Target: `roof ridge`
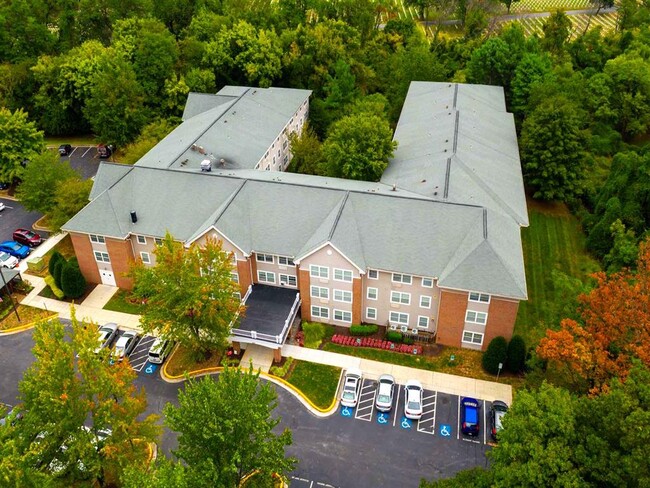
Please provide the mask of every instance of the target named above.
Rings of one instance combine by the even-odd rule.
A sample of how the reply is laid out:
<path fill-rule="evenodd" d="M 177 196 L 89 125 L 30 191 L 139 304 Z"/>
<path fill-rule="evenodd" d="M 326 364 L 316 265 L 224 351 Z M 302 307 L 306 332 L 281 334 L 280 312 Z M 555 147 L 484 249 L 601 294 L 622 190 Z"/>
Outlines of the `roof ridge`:
<path fill-rule="evenodd" d="M 480 241 L 470 248 L 465 254 L 459 264 L 454 264 L 454 258 L 463 251 L 464 244 L 473 237 L 471 232 L 474 232 L 476 228 L 475 226 L 468 226 L 467 231 L 463 238 L 460 242 L 455 251 L 451 256 L 447 263 L 446 267 L 440 272 L 439 278 L 441 279 L 445 276 L 449 274 L 454 270 L 470 255 L 480 246 L 484 239 Z M 483 214 L 481 214 L 481 222 L 483 222 Z M 452 269 L 449 269 L 451 265 Z"/>
<path fill-rule="evenodd" d="M 502 266 L 513 281 L 513 283 L 518 283 L 518 281 L 512 273 L 510 268 L 503 260 L 500 254 L 497 252 L 488 239 L 483 240 L 489 247 L 493 252 L 496 257 Z M 518 287 L 527 298 L 527 292 L 525 280 L 525 273 L 524 275 L 524 290 Z"/>
<path fill-rule="evenodd" d="M 338 211 L 331 228 L 328 237 L 328 241 L 331 242 L 342 212 L 346 202 L 347 202 L 349 195 L 349 191 L 346 191 L 346 192 L 342 200 L 339 205 Z"/>

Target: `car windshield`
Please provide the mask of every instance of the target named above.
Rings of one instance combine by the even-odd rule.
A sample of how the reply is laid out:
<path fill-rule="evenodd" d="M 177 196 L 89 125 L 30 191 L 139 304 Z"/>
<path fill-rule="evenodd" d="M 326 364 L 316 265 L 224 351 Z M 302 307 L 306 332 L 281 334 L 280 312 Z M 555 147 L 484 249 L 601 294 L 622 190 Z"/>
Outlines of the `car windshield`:
<path fill-rule="evenodd" d="M 465 420 L 467 424 L 471 424 L 472 425 L 477 423 L 477 414 L 478 412 L 476 408 L 472 407 L 466 407 L 465 410 Z"/>
<path fill-rule="evenodd" d="M 346 400 L 353 400 L 355 397 L 355 395 L 353 391 L 345 391 L 342 396 L 343 399 Z"/>
<path fill-rule="evenodd" d="M 4 262 L 5 261 L 7 261 L 10 257 L 10 255 L 6 253 L 0 253 L 0 260 Z"/>
<path fill-rule="evenodd" d="M 497 410 L 495 414 L 495 422 L 497 430 L 500 430 L 502 427 L 502 421 L 503 417 L 505 414 L 505 412 L 500 410 Z"/>
<path fill-rule="evenodd" d="M 410 410 L 418 410 L 420 407 L 420 403 L 417 401 L 409 401 L 407 404 L 407 408 Z"/>
<path fill-rule="evenodd" d="M 377 398 L 377 401 L 380 403 L 387 403 L 390 401 L 390 397 L 387 395 L 383 394 L 379 394 Z"/>
<path fill-rule="evenodd" d="M 24 231 L 23 234 L 26 237 L 31 239 L 31 238 L 35 237 L 35 233 L 34 233 L 31 231 Z"/>
<path fill-rule="evenodd" d="M 12 249 L 17 251 L 18 250 L 22 247 L 19 243 L 14 243 L 11 247 Z"/>

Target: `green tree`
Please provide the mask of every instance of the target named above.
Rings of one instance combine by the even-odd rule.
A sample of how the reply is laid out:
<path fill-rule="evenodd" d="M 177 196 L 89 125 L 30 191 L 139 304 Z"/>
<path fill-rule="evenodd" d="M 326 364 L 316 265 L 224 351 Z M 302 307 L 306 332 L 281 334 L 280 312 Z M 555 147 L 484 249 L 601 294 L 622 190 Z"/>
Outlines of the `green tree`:
<path fill-rule="evenodd" d="M 55 203 L 55 192 L 58 184 L 67 179 L 80 176 L 77 172 L 71 168 L 69 161 L 61 161 L 57 152 L 46 150 L 30 160 L 22 174 L 22 181 L 16 192 L 16 197 L 28 211 L 37 211 L 46 214 L 50 212 Z"/>
<path fill-rule="evenodd" d="M 72 260 L 66 264 L 61 271 L 61 288 L 66 297 L 75 299 L 81 297 L 84 293 L 86 289 L 87 283 L 83 275 L 80 270 L 76 260 Z"/>
<path fill-rule="evenodd" d="M 434 0 L 404 0 L 404 4 L 410 7 L 414 7 L 417 11 L 420 20 L 427 20 L 427 13 L 428 9 L 432 7 L 435 3 Z"/>
<path fill-rule="evenodd" d="M 22 161 L 34 158 L 45 149 L 43 133 L 37 130 L 36 125 L 28 119 L 27 113 L 20 109 L 13 112 L 0 106 L 0 180 L 9 182 L 21 175 L 23 170 Z"/>
<path fill-rule="evenodd" d="M 48 273 L 52 276 L 54 276 L 54 268 L 56 264 L 56 262 L 62 259 L 65 259 L 59 251 L 55 249 L 52 253 L 49 260 L 48 267 Z"/>
<path fill-rule="evenodd" d="M 323 165 L 322 145 L 314 131 L 308 123 L 306 123 L 300 135 L 294 132 L 289 134 L 290 148 L 292 155 L 292 159 L 288 171 L 305 174 L 311 174 L 316 175 L 320 174 L 322 163 Z"/>
<path fill-rule="evenodd" d="M 217 91 L 216 88 L 214 73 L 210 70 L 195 68 L 191 68 L 184 76 L 185 81 L 190 91 L 202 93 L 213 93 Z"/>
<path fill-rule="evenodd" d="M 0 4 L 0 61 L 9 61 L 14 62 L 29 59 L 34 59 L 42 54 L 52 53 L 55 43 L 55 37 L 47 27 L 45 20 L 38 17 L 44 9 L 41 3 L 34 5 L 29 0 L 14 0 Z"/>
<path fill-rule="evenodd" d="M 543 37 L 541 42 L 544 49 L 552 53 L 557 54 L 561 53 L 564 49 L 566 44 L 569 39 L 571 33 L 572 25 L 571 21 L 563 10 L 556 10 L 544 23 L 542 27 Z"/>
<path fill-rule="evenodd" d="M 68 263 L 65 257 L 61 255 L 59 259 L 55 263 L 53 266 L 53 271 L 52 276 L 54 279 L 55 285 L 59 288 L 61 288 L 61 279 L 64 268 L 66 267 Z"/>
<path fill-rule="evenodd" d="M 604 258 L 608 273 L 613 273 L 619 271 L 625 267 L 633 267 L 638 255 L 638 241 L 633 230 L 626 230 L 625 225 L 618 218 L 610 227 L 613 239 L 613 245 L 609 252 Z"/>
<path fill-rule="evenodd" d="M 471 57 L 467 64 L 467 81 L 471 83 L 487 84 L 492 85 L 507 86 L 511 75 L 512 65 L 512 60 L 510 51 L 505 41 L 498 37 L 489 39 L 480 47 L 473 52 Z"/>
<path fill-rule="evenodd" d="M 124 149 L 123 154 L 120 158 L 120 162 L 127 164 L 134 164 L 175 128 L 175 124 L 170 119 L 160 119 L 150 123 L 143 128 L 140 134 L 134 142 L 127 145 Z"/>
<path fill-rule="evenodd" d="M 326 173 L 332 176 L 365 181 L 379 181 L 383 172 L 388 165 L 388 161 L 397 146 L 397 142 L 392 142 L 392 132 L 388 123 L 385 119 L 375 115 L 357 114 L 344 117 L 332 125 L 322 148 L 323 157 L 327 166 Z"/>
<path fill-rule="evenodd" d="M 230 255 L 222 250 L 221 242 L 208 238 L 202 248 L 196 242 L 187 250 L 168 233 L 161 245 L 155 249 L 156 265 L 149 267 L 140 262 L 134 263 L 128 275 L 134 280 L 134 294 L 141 299 L 146 299 L 149 305 L 143 313 L 141 323 L 142 327 L 146 332 L 157 331 L 165 336 L 186 346 L 200 356 L 213 349 L 225 348 L 230 334 L 231 322 L 236 321 L 238 313 L 244 311 L 239 299 L 235 294 L 239 291 L 238 285 L 233 282 L 231 277 L 232 267 Z"/>
<path fill-rule="evenodd" d="M 528 110 L 528 103 L 531 92 L 540 84 L 552 76 L 552 64 L 550 59 L 546 54 L 530 53 L 525 53 L 515 69 L 514 75 L 511 86 L 511 102 L 512 111 L 522 117 Z"/>
<path fill-rule="evenodd" d="M 584 155 L 587 139 L 583 127 L 584 121 L 578 106 L 564 97 L 555 97 L 545 101 L 534 110 L 524 122 L 520 142 L 525 179 L 535 190 L 534 197 L 546 200 L 565 200 L 581 194 L 584 171 Z"/>
<path fill-rule="evenodd" d="M 281 419 L 271 417 L 277 405 L 276 393 L 268 382 L 259 383 L 259 374 L 254 374 L 252 364 L 248 372 L 226 367 L 216 380 L 209 376 L 199 380 L 189 380 L 184 390 L 179 390 L 179 407 L 168 403 L 164 409 L 167 425 L 173 430 L 179 432 L 178 448 L 174 453 L 187 464 L 189 470 L 200 474 L 203 482 L 198 486 L 237 487 L 246 475 L 256 470 L 267 476 L 277 473 L 285 477 L 295 466 L 295 459 L 286 456 L 285 447 L 291 444 L 291 432 L 285 429 L 280 435 L 273 432 Z M 207 431 L 205 425 L 211 425 Z"/>
<path fill-rule="evenodd" d="M 48 214 L 50 228 L 54 231 L 58 230 L 69 220 L 81 210 L 84 206 L 88 204 L 90 191 L 93 184 L 93 180 L 83 180 L 78 177 L 72 177 L 65 180 L 57 184 L 54 202 L 54 205 Z"/>
<path fill-rule="evenodd" d="M 503 368 L 506 364 L 508 348 L 508 344 L 505 338 L 501 336 L 498 336 L 491 340 L 482 358 L 482 365 L 485 371 L 495 375 L 500 372 L 499 365 Z"/>
<path fill-rule="evenodd" d="M 523 337 L 519 335 L 514 335 L 508 343 L 506 365 L 507 369 L 511 372 L 516 374 L 521 372 L 524 370 L 526 359 L 526 346 Z"/>

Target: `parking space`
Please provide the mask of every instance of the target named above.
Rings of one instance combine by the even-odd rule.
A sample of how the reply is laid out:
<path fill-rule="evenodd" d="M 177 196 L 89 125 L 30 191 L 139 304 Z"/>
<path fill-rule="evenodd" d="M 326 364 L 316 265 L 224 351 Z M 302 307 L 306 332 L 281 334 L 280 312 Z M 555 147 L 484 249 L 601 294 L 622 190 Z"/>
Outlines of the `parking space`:
<path fill-rule="evenodd" d="M 0 241 L 13 240 L 13 232 L 17 229 L 22 228 L 31 230 L 34 223 L 43 216 L 38 212 L 30 212 L 25 209 L 20 202 L 14 200 L 4 199 L 0 198 L 0 201 L 5 205 L 5 209 L 0 212 Z M 37 231 L 44 239 L 48 237 L 48 232 Z"/>
<path fill-rule="evenodd" d="M 430 434 L 435 434 L 436 401 L 437 397 L 437 392 L 433 392 L 425 390 L 423 396 L 423 414 L 417 424 L 417 431 Z"/>
<path fill-rule="evenodd" d="M 142 371 L 148 361 L 148 353 L 151 346 L 155 340 L 155 337 L 147 335 L 147 336 L 142 337 L 132 352 L 129 356 L 129 360 L 132 367 L 136 372 Z"/>
<path fill-rule="evenodd" d="M 317 487 L 324 488 L 338 488 L 333 485 L 326 483 L 307 479 L 299 477 L 291 476 L 291 487 L 304 488 L 313 488 Z"/>
<path fill-rule="evenodd" d="M 373 412 L 377 385 L 375 381 L 368 379 L 364 379 L 361 388 L 358 405 L 355 410 L 355 418 L 360 420 L 371 421 Z"/>
<path fill-rule="evenodd" d="M 61 160 L 68 160 L 72 168 L 78 171 L 81 175 L 83 179 L 89 179 L 95 176 L 96 174 L 101 160 L 98 158 L 96 146 L 73 146 L 72 152 L 66 156 L 61 156 Z M 52 149 L 56 150 L 59 148 L 54 148 Z"/>

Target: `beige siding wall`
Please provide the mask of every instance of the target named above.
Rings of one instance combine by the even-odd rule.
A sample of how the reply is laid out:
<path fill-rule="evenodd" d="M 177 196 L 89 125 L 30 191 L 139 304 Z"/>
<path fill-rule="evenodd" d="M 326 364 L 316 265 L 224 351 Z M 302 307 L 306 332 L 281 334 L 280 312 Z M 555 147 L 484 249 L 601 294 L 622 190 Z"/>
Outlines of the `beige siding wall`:
<path fill-rule="evenodd" d="M 297 270 L 296 266 L 280 264 L 280 256 L 276 255 L 271 255 L 274 262 L 258 261 L 258 253 L 254 253 L 251 258 L 255 260 L 256 269 L 256 273 L 254 277 L 254 282 L 278 286 L 285 286 L 291 288 L 297 288 L 297 284 L 294 286 L 289 284 L 290 280 L 286 279 L 285 281 L 281 280 L 281 275 L 288 277 L 295 277 L 296 284 L 297 282 Z M 273 273 L 273 282 L 260 280 L 260 272 Z M 281 256 L 287 259 L 291 259 L 287 256 Z"/>
<path fill-rule="evenodd" d="M 153 252 L 155 248 L 155 240 L 153 237 L 145 236 L 139 236 L 136 234 L 132 234 L 129 238 L 133 251 L 134 258 L 139 259 L 146 263 L 146 257 L 148 256 L 149 264 L 153 266 L 156 262 L 155 256 Z M 146 240 L 142 244 L 138 239 L 138 238 Z M 144 256 L 143 253 L 147 253 Z"/>

